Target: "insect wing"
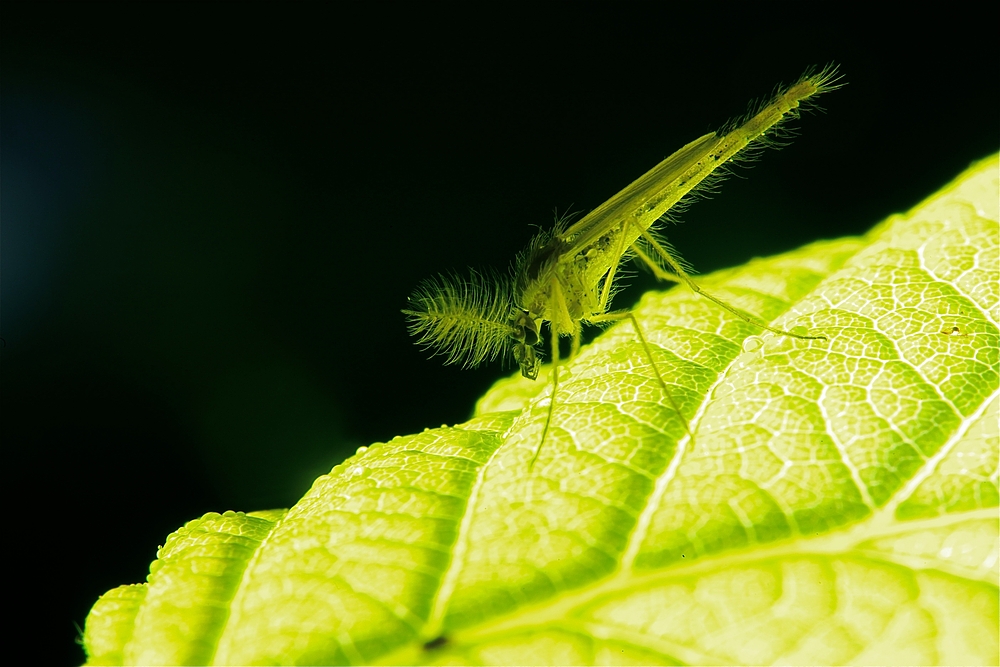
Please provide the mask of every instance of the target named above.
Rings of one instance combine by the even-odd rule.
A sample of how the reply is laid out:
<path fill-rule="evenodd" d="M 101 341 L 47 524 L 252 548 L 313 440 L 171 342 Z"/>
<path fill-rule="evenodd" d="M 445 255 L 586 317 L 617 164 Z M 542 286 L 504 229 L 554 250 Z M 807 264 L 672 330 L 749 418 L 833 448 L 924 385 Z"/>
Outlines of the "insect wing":
<path fill-rule="evenodd" d="M 604 236 L 621 228 L 626 220 L 634 220 L 638 226 L 634 231 L 627 231 L 631 238 L 625 241 L 624 246 L 628 247 L 638 238 L 640 230 L 647 229 L 689 191 L 697 182 L 686 188 L 687 173 L 701 161 L 712 154 L 713 150 L 720 140 L 716 133 L 709 133 L 689 143 L 662 161 L 559 235 L 570 246 L 563 257 L 568 258 L 585 251 Z"/>

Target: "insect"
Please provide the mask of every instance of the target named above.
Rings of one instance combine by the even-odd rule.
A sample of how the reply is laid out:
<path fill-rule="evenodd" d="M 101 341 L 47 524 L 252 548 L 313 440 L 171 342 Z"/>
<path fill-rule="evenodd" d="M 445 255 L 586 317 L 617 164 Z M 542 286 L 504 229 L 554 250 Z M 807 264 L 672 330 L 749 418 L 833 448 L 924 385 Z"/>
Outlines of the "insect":
<path fill-rule="evenodd" d="M 536 379 L 540 368 L 543 324 L 548 323 L 553 370 L 553 386 L 546 425 L 528 468 L 532 467 L 545 440 L 559 382 L 559 337 L 572 336 L 571 359 L 579 351 L 582 323 L 597 324 L 618 320 L 629 320 L 669 404 L 680 413 L 659 371 L 636 319 L 628 310 L 608 311 L 622 262 L 634 258 L 647 265 L 659 279 L 682 284 L 745 321 L 776 334 L 814 341 L 826 337 L 777 329 L 704 290 L 690 276 L 684 264 L 660 235 L 656 224 L 694 192 L 716 185 L 726 164 L 754 156 L 757 150 L 771 142 L 787 119 L 797 117 L 802 106 L 820 94 L 840 88 L 837 67 L 829 66 L 805 74 L 795 84 L 783 89 L 743 121 L 705 135 L 685 145 L 579 221 L 557 220 L 553 229 L 539 233 L 516 259 L 512 276 L 472 273 L 468 277 L 442 276 L 425 281 L 410 298 L 410 308 L 403 310 L 418 344 L 446 357 L 444 363 L 473 367 L 505 353 L 510 355 L 525 378 Z"/>

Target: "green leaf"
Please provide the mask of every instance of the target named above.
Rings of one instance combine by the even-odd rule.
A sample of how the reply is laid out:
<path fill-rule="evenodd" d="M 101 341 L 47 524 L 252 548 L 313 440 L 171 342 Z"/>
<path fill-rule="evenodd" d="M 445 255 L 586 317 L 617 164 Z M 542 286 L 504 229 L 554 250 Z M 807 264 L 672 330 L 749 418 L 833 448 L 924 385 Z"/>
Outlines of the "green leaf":
<path fill-rule="evenodd" d="M 907 215 L 893 216 L 863 237 L 824 242 L 705 277 L 702 284 L 747 311 L 787 328 L 801 326 L 828 339 L 806 341 L 767 335 L 682 288 L 647 294 L 634 311 L 671 393 L 666 398 L 628 321 L 611 328 L 561 371 L 554 405 L 551 377 L 503 379 L 481 400 L 473 420 L 374 445 L 318 479 L 308 494 L 286 513 L 205 515 L 169 537 L 144 585 L 114 589 L 99 600 L 87 620 L 85 645 L 92 664 L 325 664 L 329 663 L 444 664 L 808 664 L 821 663 L 998 664 L 998 441 L 998 323 L 1000 319 L 998 159 L 984 159 Z M 534 468 L 527 467 L 541 440 L 551 410 L 551 421 Z"/>

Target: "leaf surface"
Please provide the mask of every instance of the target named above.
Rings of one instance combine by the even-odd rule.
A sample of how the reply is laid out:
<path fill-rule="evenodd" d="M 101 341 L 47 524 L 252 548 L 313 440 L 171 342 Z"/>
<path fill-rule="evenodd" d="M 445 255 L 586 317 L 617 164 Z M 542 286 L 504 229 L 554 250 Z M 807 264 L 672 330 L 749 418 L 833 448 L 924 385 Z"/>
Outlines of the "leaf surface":
<path fill-rule="evenodd" d="M 550 376 L 503 379 L 480 401 L 472 421 L 375 444 L 322 477 L 288 513 L 206 515 L 170 536 L 144 585 L 114 589 L 100 599 L 89 616 L 84 640 L 91 663 L 198 664 L 771 664 L 775 663 L 998 664 L 998 459 L 1000 286 L 997 157 L 983 160 L 909 213 L 887 219 L 863 237 L 824 242 L 701 278 L 704 287 L 747 311 L 787 329 L 800 326 L 828 340 L 799 340 L 766 334 L 684 289 L 646 294 L 634 311 L 670 391 L 666 397 L 628 321 L 609 329 L 561 370 L 554 398 Z"/>

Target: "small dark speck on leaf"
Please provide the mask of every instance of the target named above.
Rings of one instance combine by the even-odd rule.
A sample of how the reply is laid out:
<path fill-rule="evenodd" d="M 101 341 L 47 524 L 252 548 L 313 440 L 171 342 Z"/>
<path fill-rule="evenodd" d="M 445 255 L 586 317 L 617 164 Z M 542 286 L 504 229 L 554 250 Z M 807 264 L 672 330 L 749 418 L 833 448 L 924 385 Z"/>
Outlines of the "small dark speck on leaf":
<path fill-rule="evenodd" d="M 432 650 L 437 649 L 445 645 L 448 641 L 446 637 L 442 635 L 435 638 L 427 642 L 423 645 L 423 649 L 428 651 Z"/>

